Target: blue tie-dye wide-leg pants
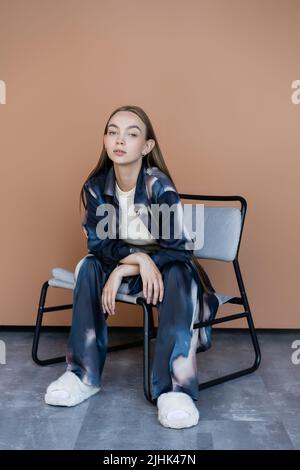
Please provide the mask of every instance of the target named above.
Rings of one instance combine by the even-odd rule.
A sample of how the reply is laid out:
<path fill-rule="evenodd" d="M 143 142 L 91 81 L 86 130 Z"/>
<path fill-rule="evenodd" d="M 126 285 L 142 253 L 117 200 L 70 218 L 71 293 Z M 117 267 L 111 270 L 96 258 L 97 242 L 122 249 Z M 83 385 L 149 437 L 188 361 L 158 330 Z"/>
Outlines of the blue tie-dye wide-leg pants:
<path fill-rule="evenodd" d="M 164 285 L 164 296 L 162 302 L 158 302 L 156 306 L 158 310 L 158 328 L 151 371 L 151 388 L 152 398 L 156 399 L 161 393 L 172 391 L 180 391 L 188 394 L 197 401 L 199 396 L 196 354 L 197 347 L 204 351 L 210 347 L 210 328 L 193 329 L 193 324 L 198 321 L 203 321 L 214 318 L 219 305 L 217 297 L 202 290 L 201 283 L 196 278 L 196 272 L 189 262 L 177 261 L 172 261 L 160 269 Z M 86 384 L 97 386 L 101 386 L 101 379 L 106 357 L 108 340 L 106 318 L 101 304 L 102 289 L 108 277 L 102 268 L 101 261 L 95 255 L 89 254 L 77 266 L 77 277 L 74 291 L 72 324 L 69 337 L 66 357 L 67 369 L 75 373 Z M 142 281 L 140 275 L 126 277 L 130 287 L 127 294 L 134 294 L 142 290 Z"/>

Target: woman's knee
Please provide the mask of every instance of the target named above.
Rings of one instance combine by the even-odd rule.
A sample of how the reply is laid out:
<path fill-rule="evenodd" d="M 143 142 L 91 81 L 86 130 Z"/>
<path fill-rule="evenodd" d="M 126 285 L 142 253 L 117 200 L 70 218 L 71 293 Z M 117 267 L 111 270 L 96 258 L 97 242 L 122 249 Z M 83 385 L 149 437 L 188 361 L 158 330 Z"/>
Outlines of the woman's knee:
<path fill-rule="evenodd" d="M 95 268 L 100 262 L 96 257 L 96 256 L 92 254 L 88 254 L 79 261 L 76 266 L 74 275 L 75 277 L 75 282 L 76 282 L 79 275 L 79 274 L 82 270 L 87 272 L 86 273 L 87 275 L 95 273 L 94 272 Z"/>
<path fill-rule="evenodd" d="M 186 278 L 186 276 L 192 276 L 192 271 L 188 264 L 184 261 L 177 260 L 173 261 L 175 262 L 169 263 L 165 266 L 164 273 L 168 272 L 172 274 L 173 277 L 173 275 Z"/>

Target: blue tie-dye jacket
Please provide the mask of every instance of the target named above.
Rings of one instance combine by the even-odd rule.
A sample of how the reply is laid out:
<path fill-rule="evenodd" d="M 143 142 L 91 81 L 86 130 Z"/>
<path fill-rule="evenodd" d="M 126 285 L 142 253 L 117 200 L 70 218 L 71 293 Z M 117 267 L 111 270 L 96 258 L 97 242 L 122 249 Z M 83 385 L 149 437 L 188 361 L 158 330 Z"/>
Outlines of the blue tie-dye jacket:
<path fill-rule="evenodd" d="M 83 228 L 88 240 L 88 251 L 96 255 L 102 261 L 104 270 L 109 273 L 116 267 L 121 259 L 137 251 L 146 251 L 160 269 L 167 263 L 174 260 L 191 261 L 193 249 L 187 249 L 186 246 L 192 247 L 193 241 L 183 225 L 182 238 L 174 238 L 176 220 L 175 215 L 170 217 L 170 233 L 168 238 L 163 238 L 161 234 L 162 218 L 152 218 L 152 222 L 158 224 L 159 239 L 158 237 L 159 248 L 153 251 L 153 247 L 142 246 L 132 245 L 119 237 L 119 205 L 115 190 L 115 174 L 113 164 L 110 168 L 91 178 L 86 182 L 84 187 L 87 204 L 83 224 Z M 169 177 L 157 167 L 148 167 L 144 158 L 137 180 L 134 201 L 135 210 L 141 220 L 151 232 L 151 221 L 150 208 L 151 204 L 167 204 L 167 206 L 177 205 L 178 214 L 182 215 L 182 204 L 179 196 Z M 96 227 L 100 220 L 108 215 L 96 216 L 97 207 L 104 203 L 110 203 L 115 207 L 116 221 L 116 239 L 101 239 L 97 236 Z"/>
<path fill-rule="evenodd" d="M 88 240 L 88 251 L 96 256 L 101 260 L 103 270 L 109 275 L 124 257 L 138 251 L 146 251 L 158 267 L 162 268 L 169 262 L 179 261 L 188 262 L 192 268 L 199 287 L 202 283 L 197 268 L 193 261 L 193 249 L 187 249 L 187 246 L 192 248 L 195 242 L 190 236 L 183 224 L 180 238 L 174 237 L 174 233 L 178 234 L 175 228 L 182 215 L 183 207 L 179 196 L 170 179 L 158 167 L 147 167 L 144 159 L 137 180 L 134 201 L 135 208 L 139 217 L 151 234 L 151 224 L 153 220 L 159 226 L 158 237 L 159 248 L 155 248 L 143 245 L 132 245 L 119 237 L 119 205 L 115 189 L 115 175 L 113 166 L 97 175 L 90 178 L 84 185 L 85 194 L 87 203 L 83 223 L 83 228 Z M 107 238 L 103 240 L 97 236 L 96 229 L 98 223 L 103 217 L 107 218 L 107 214 L 100 216 L 96 215 L 97 206 L 109 203 L 115 207 L 116 239 Z M 161 237 L 162 217 L 157 220 L 146 213 L 150 210 L 151 204 L 167 204 L 170 208 L 174 203 L 178 209 L 177 216 L 170 217 L 170 237 Z M 202 313 L 205 305 L 209 307 L 209 315 L 206 319 L 214 319 L 219 305 L 218 297 L 214 295 L 215 291 L 207 276 L 207 281 L 210 291 L 206 296 L 200 297 L 200 291 L 203 295 L 202 286 L 199 290 L 199 306 Z M 211 336 L 212 326 L 199 328 L 199 340 L 197 352 L 204 351 L 211 347 Z M 128 282 L 130 294 L 135 294 L 142 290 L 142 280 L 140 275 L 124 277 L 123 282 Z M 145 211 L 140 209 L 144 207 Z"/>

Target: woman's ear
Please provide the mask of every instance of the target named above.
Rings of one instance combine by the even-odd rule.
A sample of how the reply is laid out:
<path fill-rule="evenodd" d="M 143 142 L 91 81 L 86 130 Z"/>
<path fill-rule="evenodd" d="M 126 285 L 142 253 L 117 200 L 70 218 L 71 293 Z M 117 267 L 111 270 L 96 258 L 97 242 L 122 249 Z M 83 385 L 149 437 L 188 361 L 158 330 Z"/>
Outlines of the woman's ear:
<path fill-rule="evenodd" d="M 147 141 L 147 154 L 151 152 L 155 145 L 155 141 L 154 139 L 150 139 L 148 140 Z"/>

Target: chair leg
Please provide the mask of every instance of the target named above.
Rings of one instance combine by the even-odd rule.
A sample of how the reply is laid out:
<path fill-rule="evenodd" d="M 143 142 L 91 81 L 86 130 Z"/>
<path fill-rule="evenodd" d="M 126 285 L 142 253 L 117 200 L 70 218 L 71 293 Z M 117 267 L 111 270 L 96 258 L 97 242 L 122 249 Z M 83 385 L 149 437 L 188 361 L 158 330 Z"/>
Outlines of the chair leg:
<path fill-rule="evenodd" d="M 56 363 L 63 362 L 65 361 L 65 356 L 58 357 L 44 360 L 38 359 L 38 349 L 41 331 L 42 326 L 43 316 L 45 309 L 44 307 L 46 299 L 47 292 L 49 285 L 47 280 L 43 285 L 41 291 L 40 297 L 37 317 L 36 324 L 34 332 L 33 344 L 32 349 L 32 358 L 35 363 L 39 365 L 43 366 Z"/>
<path fill-rule="evenodd" d="M 153 399 L 150 390 L 150 370 L 151 372 L 150 363 L 150 338 L 155 337 L 154 328 L 153 313 L 151 304 L 146 304 L 143 299 L 139 302 L 143 309 L 144 329 L 144 339 L 143 362 L 143 372 L 144 394 L 147 400 L 155 406 L 157 402 L 157 399 Z M 259 367 L 260 361 L 260 349 L 250 309 L 245 311 L 253 346 L 255 351 L 255 359 L 254 364 L 250 367 L 222 377 L 199 384 L 199 390 L 207 388 L 211 386 L 216 385 L 253 372 Z M 243 307 L 249 306 L 246 299 Z"/>
<path fill-rule="evenodd" d="M 255 360 L 251 368 L 250 372 L 254 371 L 259 367 L 261 360 L 261 354 L 258 340 L 253 320 L 245 288 L 242 276 L 237 258 L 233 263 L 237 280 L 239 287 L 241 295 L 243 305 L 247 314 L 247 320 L 250 332 L 252 342 L 255 353 Z"/>
<path fill-rule="evenodd" d="M 151 375 L 150 356 L 150 339 L 155 338 L 154 331 L 154 325 L 152 305 L 147 303 L 143 300 L 139 302 L 143 309 L 144 335 L 143 360 L 143 378 L 144 394 L 146 398 L 151 404 L 156 405 L 157 399 L 153 399 L 150 388 Z"/>
<path fill-rule="evenodd" d="M 255 371 L 259 366 L 261 358 L 260 350 L 256 333 L 253 322 L 250 310 L 246 316 L 248 324 L 252 342 L 254 348 L 255 354 L 255 358 L 254 362 L 252 366 L 221 377 L 201 383 L 199 383 L 199 391 L 209 387 L 226 382 L 233 379 L 249 374 Z"/>
<path fill-rule="evenodd" d="M 47 280 L 43 285 L 41 291 L 38 309 L 36 324 L 34 332 L 33 342 L 32 349 L 32 358 L 35 363 L 42 366 L 63 362 L 67 359 L 63 356 L 42 360 L 38 358 L 38 350 L 42 326 L 43 316 L 45 312 L 67 309 L 68 308 L 72 308 L 72 305 L 68 305 L 55 307 L 45 307 L 46 298 L 47 292 L 49 285 Z M 128 349 L 134 347 L 141 346 L 144 344 L 144 340 L 142 338 L 141 340 L 133 341 L 129 343 L 121 344 L 120 345 L 108 346 L 107 351 L 109 352 Z M 155 337 L 154 324 L 153 314 L 151 309 L 150 314 L 150 338 Z M 107 312 L 104 316 L 108 317 Z"/>
<path fill-rule="evenodd" d="M 251 373 L 255 371 L 259 367 L 261 360 L 261 355 L 260 348 L 251 312 L 245 289 L 241 273 L 237 259 L 233 261 L 236 276 L 239 288 L 241 295 L 242 304 L 245 310 L 248 325 L 251 339 L 255 354 L 255 358 L 252 366 L 248 368 L 240 370 L 236 372 L 223 376 L 219 378 L 202 383 L 199 384 L 199 390 L 200 390 L 240 377 Z"/>

